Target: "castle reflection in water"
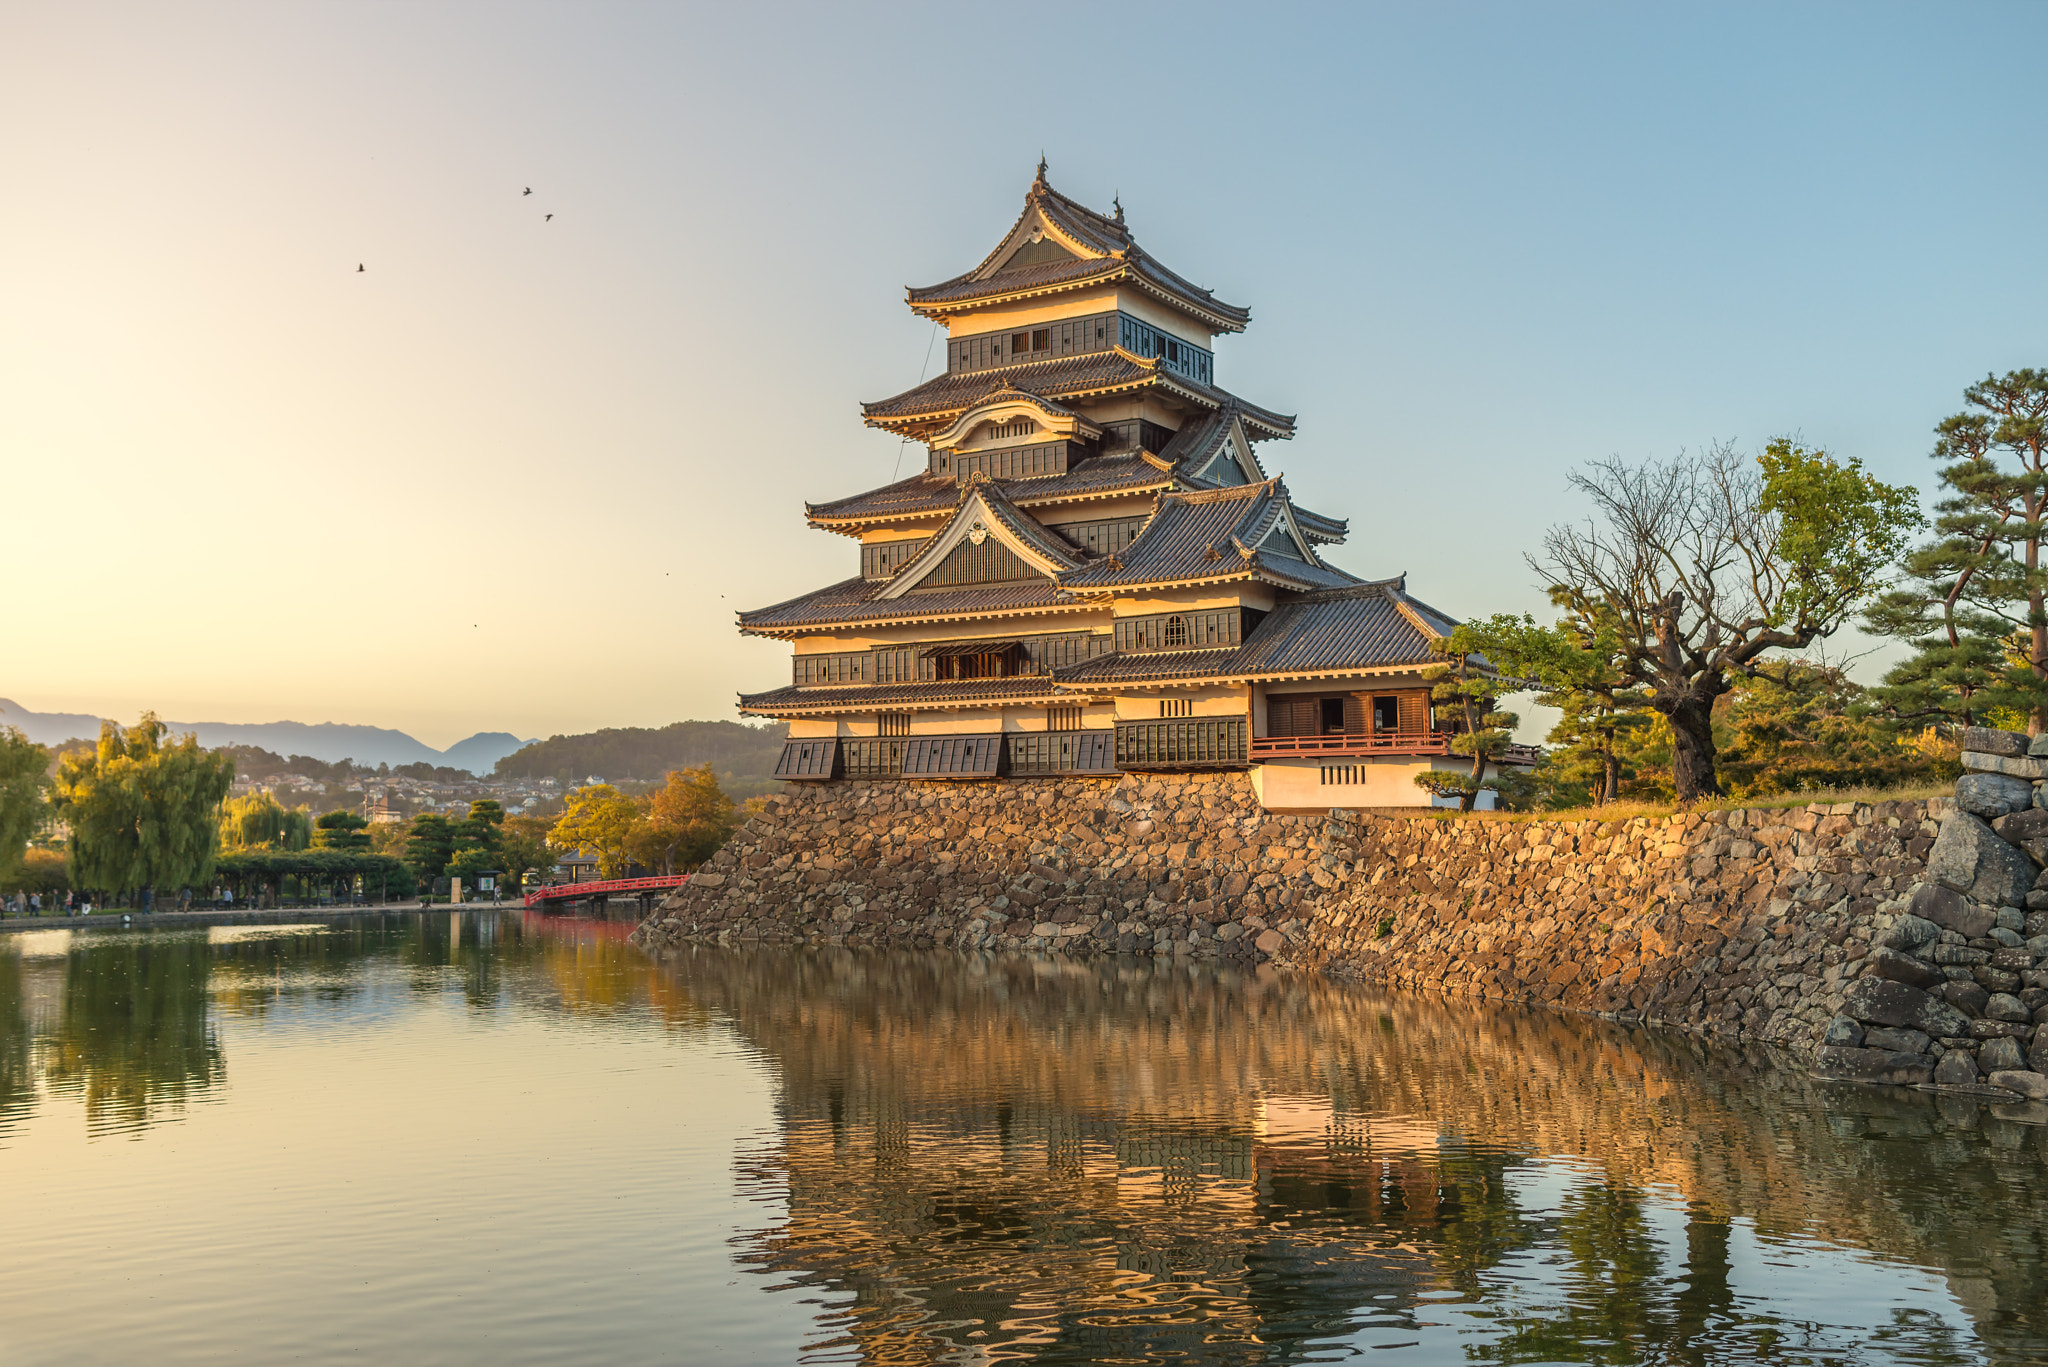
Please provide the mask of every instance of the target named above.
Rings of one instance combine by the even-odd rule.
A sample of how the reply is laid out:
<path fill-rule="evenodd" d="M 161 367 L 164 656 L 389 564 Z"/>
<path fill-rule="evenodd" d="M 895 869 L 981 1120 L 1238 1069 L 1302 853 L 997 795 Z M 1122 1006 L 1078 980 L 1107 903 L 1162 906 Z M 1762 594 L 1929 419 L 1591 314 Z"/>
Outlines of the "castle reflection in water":
<path fill-rule="evenodd" d="M 452 970 L 478 1012 L 514 1005 L 564 1021 L 638 1012 L 694 1037 L 729 1031 L 771 1071 L 778 1121 L 735 1158 L 741 1191 L 758 1199 L 732 1247 L 774 1292 L 817 1302 L 812 1360 L 878 1363 L 1101 1362 L 1270 1363 L 1321 1360 L 1340 1348 L 1418 1345 L 1467 1361 L 2016 1360 L 2048 1358 L 2042 1235 L 2048 1220 L 2048 1115 L 1812 1083 L 1763 1057 L 1560 1015 L 1389 994 L 1309 977 L 1132 963 L 1098 966 L 1014 958 L 701 949 L 657 965 L 623 942 L 624 926 L 504 916 L 395 917 L 322 932 L 16 936 L 0 956 L 0 1148 L 14 1122 L 58 1094 L 81 1098 L 92 1135 L 119 1135 L 170 1122 L 222 1094 L 233 1071 L 222 1027 L 306 998 L 351 999 L 356 1017 L 378 1010 L 377 993 L 444 991 Z M 1960 1318 L 1859 1304 L 1890 1264 L 1929 1269 Z M 1782 1293 L 1802 1276 L 1841 1279 L 1843 1320 L 1801 1313 Z M 620 1147 L 620 1183 L 633 1186 L 632 1143 Z"/>

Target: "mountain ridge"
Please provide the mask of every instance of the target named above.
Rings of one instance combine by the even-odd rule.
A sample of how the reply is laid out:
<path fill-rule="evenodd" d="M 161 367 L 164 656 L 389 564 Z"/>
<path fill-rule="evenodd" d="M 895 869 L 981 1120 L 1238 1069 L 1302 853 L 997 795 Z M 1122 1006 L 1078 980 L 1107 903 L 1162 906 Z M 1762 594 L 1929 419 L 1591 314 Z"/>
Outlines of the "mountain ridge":
<path fill-rule="evenodd" d="M 362 765 L 424 763 L 463 769 L 478 775 L 489 774 L 498 761 L 535 742 L 504 732 L 477 733 L 440 751 L 396 729 L 327 722 L 312 724 L 287 720 L 267 723 L 224 723 L 165 721 L 173 734 L 194 733 L 202 746 L 251 745 L 282 755 L 299 754 L 331 764 L 346 759 Z M 38 744 L 57 745 L 68 741 L 97 739 L 102 720 L 90 714 L 34 712 L 7 698 L 0 697 L 0 726 L 14 726 Z"/>

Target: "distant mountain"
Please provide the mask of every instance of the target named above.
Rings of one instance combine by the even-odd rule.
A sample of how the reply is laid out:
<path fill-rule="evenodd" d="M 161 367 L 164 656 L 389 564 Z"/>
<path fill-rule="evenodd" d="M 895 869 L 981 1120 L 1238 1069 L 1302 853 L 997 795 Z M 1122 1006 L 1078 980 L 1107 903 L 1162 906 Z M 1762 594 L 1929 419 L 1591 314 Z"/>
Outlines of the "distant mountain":
<path fill-rule="evenodd" d="M 283 721 L 261 724 L 195 723 L 171 721 L 166 723 L 174 733 L 194 732 L 202 746 L 212 748 L 230 745 L 255 746 L 282 756 L 301 755 L 331 763 L 346 759 L 365 765 L 425 762 L 464 769 L 479 775 L 488 774 L 499 760 L 529 744 L 508 733 L 481 733 L 439 751 L 398 730 L 359 725 Z M 0 697 L 0 726 L 15 726 L 39 744 L 52 745 L 75 739 L 95 739 L 99 732 L 101 719 L 84 714 L 36 713 Z"/>

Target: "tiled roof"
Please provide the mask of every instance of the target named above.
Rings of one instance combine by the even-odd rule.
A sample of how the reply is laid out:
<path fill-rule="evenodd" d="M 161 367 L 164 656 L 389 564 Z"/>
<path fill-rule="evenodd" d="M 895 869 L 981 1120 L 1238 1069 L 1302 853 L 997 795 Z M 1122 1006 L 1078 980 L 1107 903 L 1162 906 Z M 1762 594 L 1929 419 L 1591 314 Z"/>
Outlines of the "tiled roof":
<path fill-rule="evenodd" d="M 1294 432 L 1294 418 L 1268 410 L 1167 368 L 1160 357 L 1142 358 L 1119 348 L 973 371 L 947 372 L 893 397 L 862 404 L 863 418 L 871 425 L 900 430 L 949 421 L 1007 385 L 1050 400 L 1071 400 L 1154 387 L 1177 390 L 1214 410 L 1233 404 L 1248 426 L 1248 435 L 1288 437 Z"/>
<path fill-rule="evenodd" d="M 906 292 L 912 308 L 925 313 L 949 313 L 948 306 L 1014 294 L 1055 289 L 1124 275 L 1193 307 L 1221 331 L 1241 331 L 1251 316 L 1248 309 L 1225 303 L 1147 255 L 1127 230 L 1119 208 L 1116 217 L 1104 216 L 1053 190 L 1046 181 L 1043 166 L 1027 193 L 1024 208 L 995 250 L 971 271 L 930 287 L 912 287 Z M 994 272 L 995 258 L 1033 209 L 1093 254 L 1080 258 Z"/>
<path fill-rule="evenodd" d="M 1163 489 L 1171 483 L 1171 475 L 1136 453 L 1088 458 L 1065 474 L 998 481 L 1003 494 L 1015 504 L 1028 507 L 1114 493 Z M 879 489 L 830 502 L 806 505 L 807 518 L 813 522 L 870 522 L 942 512 L 957 506 L 961 488 L 952 477 L 922 474 Z"/>
<path fill-rule="evenodd" d="M 1444 660 L 1430 649 L 1431 636 L 1447 634 L 1457 623 L 1410 600 L 1398 579 L 1305 594 L 1276 606 L 1240 647 L 1199 651 L 1109 654 L 1057 672 L 1061 685 L 1078 688 L 1123 683 L 1208 678 L 1261 678 L 1438 664 Z"/>
<path fill-rule="evenodd" d="M 1070 543 L 1043 526 L 1004 497 L 999 483 L 982 477 L 961 488 L 958 507 L 944 525 L 899 567 L 892 579 L 878 588 L 878 597 L 894 597 L 892 585 L 914 584 L 930 563 L 940 562 L 961 543 L 960 534 L 947 535 L 977 503 L 990 517 L 1004 526 L 1017 540 L 1057 567 L 1072 568 L 1082 565 L 1086 556 Z M 901 592 L 903 596 L 920 591 L 913 587 Z"/>
<path fill-rule="evenodd" d="M 738 615 L 743 632 L 773 635 L 814 627 L 923 620 L 941 620 L 985 614 L 1015 613 L 1083 606 L 1080 599 L 1041 579 L 993 585 L 973 585 L 913 591 L 899 598 L 877 601 L 874 597 L 892 581 L 871 581 L 856 577 L 787 601 Z"/>
<path fill-rule="evenodd" d="M 1342 543 L 1348 535 L 1348 520 L 1319 514 L 1295 504 L 1293 509 L 1297 523 L 1304 535 L 1316 542 L 1329 543 Z"/>
<path fill-rule="evenodd" d="M 1162 495 L 1144 531 L 1122 551 L 1059 576 L 1063 588 L 1092 591 L 1145 585 L 1258 577 L 1299 589 L 1333 588 L 1357 582 L 1341 571 L 1282 556 L 1257 553 L 1256 546 L 1283 514 L 1287 499 L 1285 488 L 1275 479 L 1260 483 Z"/>
<path fill-rule="evenodd" d="M 869 711 L 950 705 L 1025 704 L 1036 701 L 1055 703 L 1071 698 L 1044 675 L 952 682 L 923 682 L 892 684 L 855 684 L 820 686 L 788 686 L 760 694 L 740 696 L 740 711 L 762 715 L 800 714 L 836 711 Z"/>

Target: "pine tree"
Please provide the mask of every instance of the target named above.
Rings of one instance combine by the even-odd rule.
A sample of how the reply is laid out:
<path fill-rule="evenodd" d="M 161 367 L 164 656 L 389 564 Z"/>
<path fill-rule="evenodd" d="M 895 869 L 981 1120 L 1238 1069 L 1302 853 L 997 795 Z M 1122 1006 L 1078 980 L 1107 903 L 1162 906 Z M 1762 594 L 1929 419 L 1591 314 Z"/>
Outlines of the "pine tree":
<path fill-rule="evenodd" d="M 1483 630 L 1469 623 L 1432 642 L 1432 649 L 1452 661 L 1431 671 L 1433 701 L 1442 709 L 1453 709 L 1460 724 L 1451 745 L 1452 753 L 1471 757 L 1472 765 L 1469 775 L 1431 769 L 1417 775 L 1413 782 L 1436 797 L 1458 797 L 1460 812 L 1471 812 L 1481 791 L 1498 786 L 1486 781 L 1488 765 L 1506 751 L 1519 718 L 1495 706 L 1501 696 L 1520 687 L 1514 680 L 1503 680 L 1481 656 L 1485 641 Z"/>
<path fill-rule="evenodd" d="M 1907 641 L 1915 654 L 1892 669 L 1871 693 L 1878 706 L 1897 721 L 1980 721 L 1990 709 L 2018 713 L 2031 734 L 2048 727 L 2048 566 L 2042 563 L 2043 542 L 2048 539 L 2048 370 L 2025 369 L 1987 378 L 1965 391 L 1966 410 L 1939 423 L 1932 458 L 1945 462 L 1939 480 L 1953 492 L 1937 505 L 1936 539 L 1912 551 L 1903 564 L 1908 582 L 1879 601 L 1865 618 L 1872 631 Z M 2017 651 L 2007 645 L 2018 634 Z"/>

